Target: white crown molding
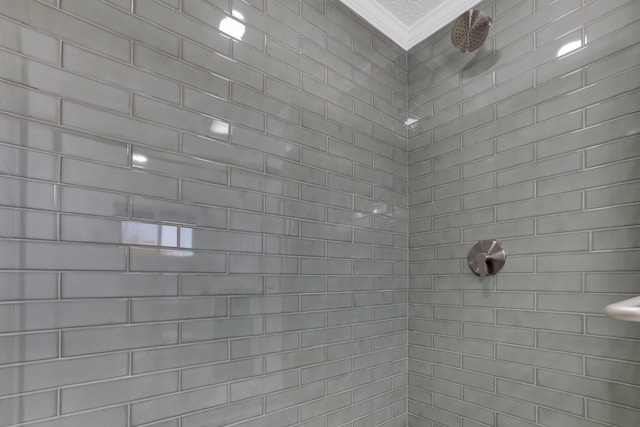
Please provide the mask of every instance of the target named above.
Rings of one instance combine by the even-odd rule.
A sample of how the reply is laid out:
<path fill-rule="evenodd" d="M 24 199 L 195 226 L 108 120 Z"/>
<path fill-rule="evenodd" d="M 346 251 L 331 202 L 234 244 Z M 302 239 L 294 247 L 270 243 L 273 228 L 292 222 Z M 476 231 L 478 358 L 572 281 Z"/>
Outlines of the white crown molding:
<path fill-rule="evenodd" d="M 367 21 L 390 38 L 404 49 L 409 50 L 409 35 L 407 26 L 403 23 L 376 0 L 340 0 Z"/>
<path fill-rule="evenodd" d="M 407 51 L 414 46 L 439 30 L 465 11 L 477 4 L 480 0 L 445 0 L 431 12 L 410 26 L 406 25 L 386 8 L 377 0 L 340 0 L 345 4 Z"/>

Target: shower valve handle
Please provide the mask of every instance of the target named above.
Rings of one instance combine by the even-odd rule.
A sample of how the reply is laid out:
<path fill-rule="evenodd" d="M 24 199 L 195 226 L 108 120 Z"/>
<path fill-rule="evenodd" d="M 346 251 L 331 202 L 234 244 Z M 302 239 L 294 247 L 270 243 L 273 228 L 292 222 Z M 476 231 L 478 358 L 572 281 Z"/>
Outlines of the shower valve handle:
<path fill-rule="evenodd" d="M 502 268 L 506 261 L 506 253 L 498 241 L 494 240 L 483 240 L 474 245 L 469 254 L 468 261 L 470 268 L 476 275 L 483 276 L 491 276 L 497 274 Z"/>

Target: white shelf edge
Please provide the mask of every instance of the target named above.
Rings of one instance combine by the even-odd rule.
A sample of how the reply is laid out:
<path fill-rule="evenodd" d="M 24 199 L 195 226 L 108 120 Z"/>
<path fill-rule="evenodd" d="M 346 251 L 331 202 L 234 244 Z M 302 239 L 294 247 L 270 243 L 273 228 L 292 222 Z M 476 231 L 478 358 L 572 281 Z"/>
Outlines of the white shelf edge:
<path fill-rule="evenodd" d="M 640 296 L 629 299 L 608 305 L 605 308 L 605 313 L 610 317 L 620 320 L 640 322 Z"/>

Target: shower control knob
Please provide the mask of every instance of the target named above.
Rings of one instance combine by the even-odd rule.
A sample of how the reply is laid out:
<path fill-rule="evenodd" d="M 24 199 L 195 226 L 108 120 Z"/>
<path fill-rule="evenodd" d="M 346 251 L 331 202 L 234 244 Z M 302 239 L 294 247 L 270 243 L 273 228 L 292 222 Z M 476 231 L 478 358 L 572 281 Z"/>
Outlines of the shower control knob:
<path fill-rule="evenodd" d="M 481 240 L 472 247 L 468 257 L 468 263 L 471 270 L 478 276 L 492 276 L 497 274 L 503 267 L 506 261 L 506 254 L 500 243 L 496 240 Z"/>

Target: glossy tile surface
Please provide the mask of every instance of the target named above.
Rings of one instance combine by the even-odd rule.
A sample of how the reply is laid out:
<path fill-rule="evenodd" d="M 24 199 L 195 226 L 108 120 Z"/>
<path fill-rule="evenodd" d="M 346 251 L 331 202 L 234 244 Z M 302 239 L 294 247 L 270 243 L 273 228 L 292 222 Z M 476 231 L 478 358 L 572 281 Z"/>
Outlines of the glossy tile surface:
<path fill-rule="evenodd" d="M 52 427 L 122 427 L 271 426 L 406 426 L 406 347 L 407 155 L 402 98 L 406 99 L 406 54 L 336 0 L 113 0 L 69 1 L 9 0 L 0 7 L 0 303 L 0 427 Z M 336 362 L 340 372 L 369 379 L 329 386 Z"/>
<path fill-rule="evenodd" d="M 462 55 L 451 49 L 447 27 L 407 54 L 336 0 L 97 0 L 93 1 L 7 0 L 0 10 L 0 206 L 0 425 L 6 427 L 188 427 L 259 426 L 352 427 L 498 427 L 637 426 L 639 383 L 626 373 L 638 369 L 638 331 L 600 315 L 599 306 L 638 292 L 638 257 L 638 7 L 635 1 L 484 1 L 478 6 L 495 18 L 487 43 L 476 54 Z M 463 261 L 472 242 L 487 238 L 501 238 L 511 257 L 500 277 L 481 280 L 469 274 Z M 420 120 L 405 126 L 407 115 Z"/>
<path fill-rule="evenodd" d="M 459 55 L 452 50 L 447 27 L 409 51 L 409 115 L 420 120 L 409 128 L 409 378 L 408 425 L 412 427 L 441 426 L 547 427 L 636 425 L 640 420 L 640 411 L 632 396 L 638 391 L 638 382 L 617 376 L 623 370 L 631 378 L 640 373 L 637 354 L 640 336 L 634 323 L 617 321 L 604 316 L 604 306 L 640 292 L 638 269 L 639 238 L 638 143 L 638 52 L 640 15 L 637 2 L 626 0 L 608 2 L 569 0 L 486 1 L 477 6 L 494 18 L 488 40 L 476 54 Z M 478 278 L 467 267 L 467 255 L 472 244 L 481 239 L 500 239 L 508 255 L 505 267 L 495 278 Z"/>

